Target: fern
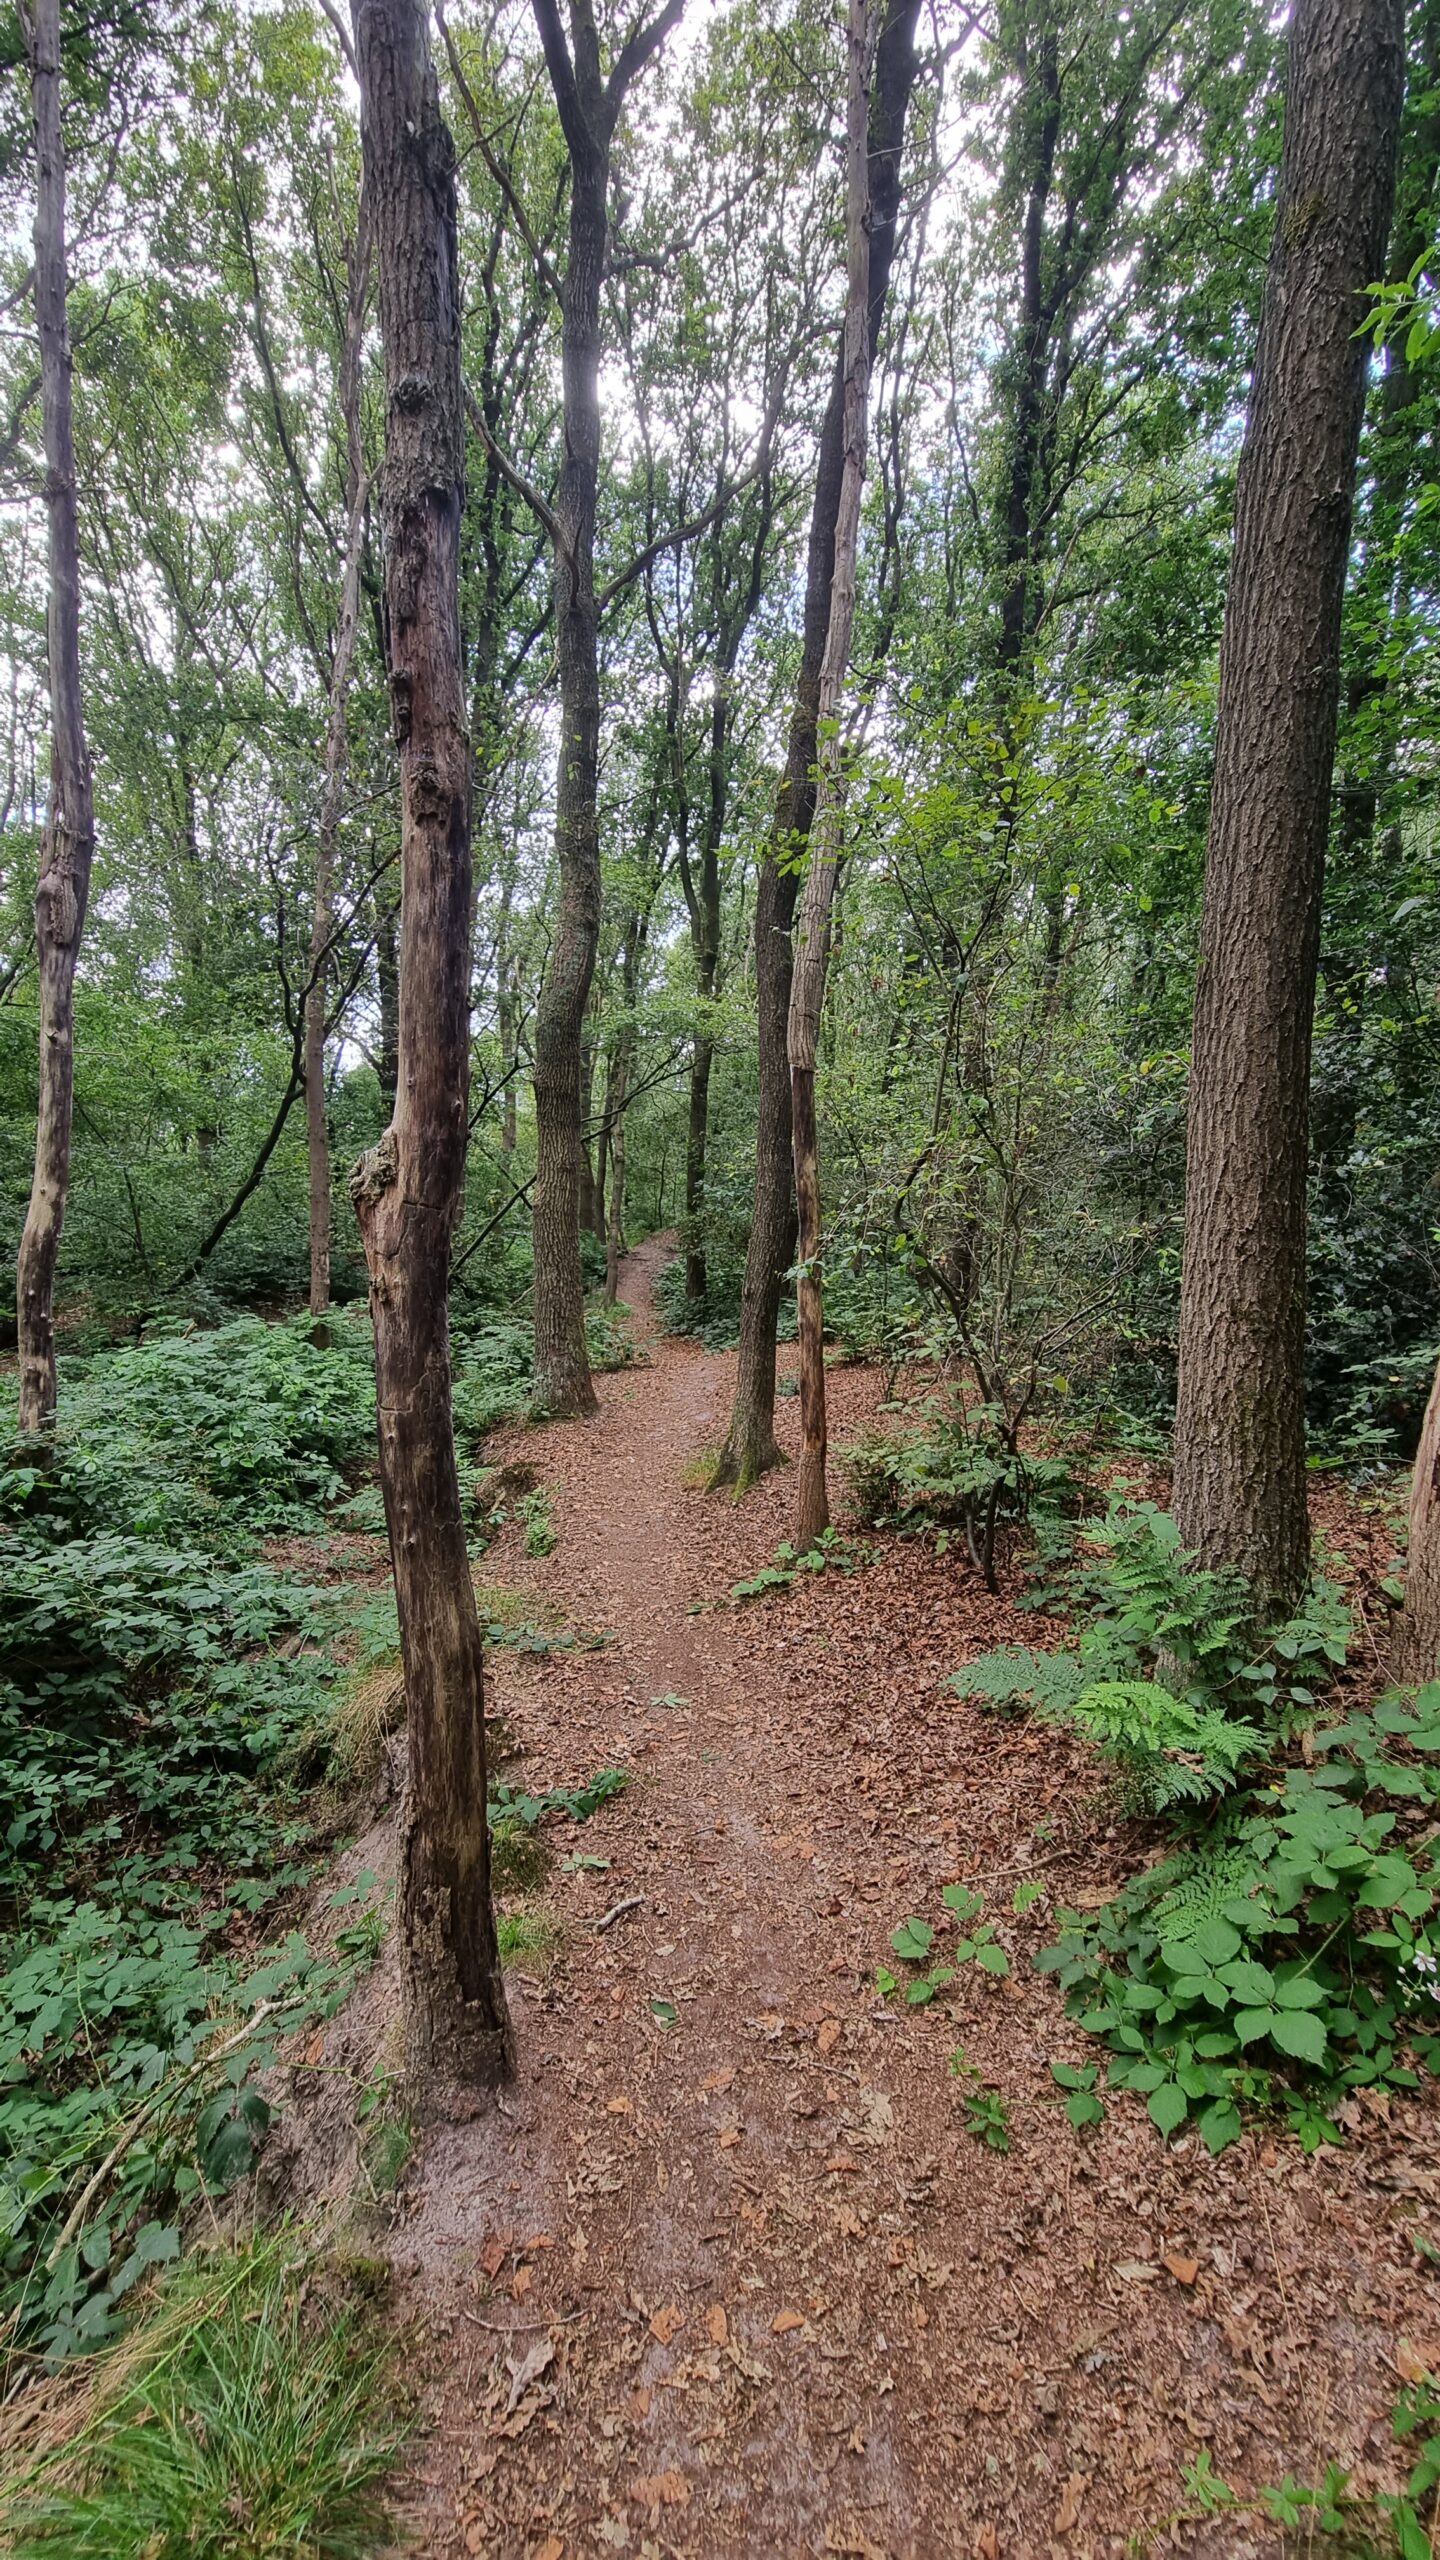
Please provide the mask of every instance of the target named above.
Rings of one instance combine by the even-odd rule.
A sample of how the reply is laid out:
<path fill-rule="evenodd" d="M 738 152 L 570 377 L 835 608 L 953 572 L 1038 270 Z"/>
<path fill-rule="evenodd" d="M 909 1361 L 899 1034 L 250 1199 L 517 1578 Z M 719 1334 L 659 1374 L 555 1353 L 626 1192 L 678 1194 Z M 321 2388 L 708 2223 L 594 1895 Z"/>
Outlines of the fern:
<path fill-rule="evenodd" d="M 950 1685 L 960 1697 L 984 1699 L 1001 1708 L 1019 1701 L 1031 1705 L 1043 1716 L 1060 1719 L 1072 1711 L 1087 1681 L 1087 1670 L 1075 1653 L 1022 1648 L 994 1650 L 977 1658 L 954 1675 Z"/>
<path fill-rule="evenodd" d="M 1256 1728 L 1213 1709 L 1198 1708 L 1154 1682 L 1132 1679 L 1091 1683 L 1063 1713 L 1123 1770 L 1140 1797 L 1154 1811 L 1179 1803 L 1201 1803 L 1230 1792 L 1243 1768 L 1265 1750 L 1264 1738 Z"/>

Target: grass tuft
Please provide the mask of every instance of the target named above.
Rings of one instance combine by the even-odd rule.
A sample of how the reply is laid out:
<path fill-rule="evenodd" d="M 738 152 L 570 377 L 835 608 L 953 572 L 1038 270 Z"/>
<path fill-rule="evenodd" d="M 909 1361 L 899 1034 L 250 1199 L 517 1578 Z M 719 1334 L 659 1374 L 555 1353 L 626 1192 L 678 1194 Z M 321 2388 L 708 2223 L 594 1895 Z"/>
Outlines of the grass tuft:
<path fill-rule="evenodd" d="M 38 2461 L 0 2497 L 0 2535 L 11 2560 L 278 2560 L 368 2560 L 389 2532 L 382 2488 L 403 2439 L 387 2386 L 388 2349 L 362 2302 L 334 2292 L 335 2273 L 290 2231 L 189 2260 L 171 2277 L 154 2316 L 97 2366 L 88 2414 L 68 2443 Z"/>

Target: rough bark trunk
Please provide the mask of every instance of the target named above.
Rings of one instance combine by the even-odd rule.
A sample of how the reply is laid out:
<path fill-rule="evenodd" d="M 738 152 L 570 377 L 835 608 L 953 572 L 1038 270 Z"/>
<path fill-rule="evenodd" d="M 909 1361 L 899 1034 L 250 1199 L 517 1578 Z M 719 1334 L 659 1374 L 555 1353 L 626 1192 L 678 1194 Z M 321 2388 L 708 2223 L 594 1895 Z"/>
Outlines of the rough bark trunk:
<path fill-rule="evenodd" d="M 39 1441 L 53 1428 L 57 1398 L 54 1310 L 55 1275 L 69 1186 L 74 1074 L 74 981 L 87 905 L 94 846 L 93 796 L 81 690 L 79 545 L 66 278 L 66 174 L 61 125 L 59 0 L 35 0 L 22 14 L 30 68 L 37 167 L 34 293 L 40 353 L 49 543 L 48 653 L 52 756 L 50 798 L 35 899 L 39 1008 L 38 1105 L 33 1180 L 18 1258 L 19 1427 L 23 1441 Z"/>
<path fill-rule="evenodd" d="M 1383 271 L 1404 60 L 1399 0 L 1298 0 L 1290 35 L 1285 130 L 1275 229 L 1237 489 L 1234 553 L 1226 608 L 1191 1083 L 1173 1508 L 1185 1539 L 1208 1564 L 1238 1568 L 1265 1614 L 1293 1604 L 1308 1573 L 1303 1381 L 1308 1083 L 1322 885 L 1336 726 L 1340 621 L 1366 368 L 1364 288 Z"/>
<path fill-rule="evenodd" d="M 630 1062 L 628 1042 L 622 1042 L 613 1064 L 606 1106 L 607 1125 L 610 1133 L 610 1189 L 606 1244 L 605 1305 L 613 1307 L 618 1298 L 619 1266 L 625 1254 L 624 1229 L 625 1205 L 625 1114 Z"/>
<path fill-rule="evenodd" d="M 1409 1506 L 1408 1557 L 1403 1611 L 1397 1623 L 1394 1667 L 1398 1678 L 1420 1684 L 1435 1679 L 1440 1668 L 1440 1371 L 1438 1367 L 1427 1405 L 1413 1470 Z"/>
<path fill-rule="evenodd" d="M 597 797 L 600 705 L 593 557 L 600 446 L 600 299 L 607 241 L 610 148 L 626 89 L 682 13 L 684 0 L 672 0 L 624 43 L 608 82 L 603 76 L 592 0 L 571 0 L 571 57 L 555 0 L 532 0 L 571 169 L 568 250 L 563 290 L 562 381 L 564 452 L 555 500 L 554 605 L 562 723 L 556 789 L 556 839 L 560 886 L 559 912 L 537 1008 L 535 1037 L 536 1175 L 533 1201 L 536 1407 L 554 1415 L 584 1415 L 598 1409 L 586 1352 L 579 1240 L 578 1168 L 582 1141 L 579 1044 L 598 943 L 601 896 Z"/>
<path fill-rule="evenodd" d="M 791 931 L 799 882 L 796 864 L 807 842 L 814 810 L 819 681 L 828 627 L 836 519 L 843 473 L 844 347 L 839 350 L 819 443 L 808 553 L 801 661 L 775 820 L 758 881 L 755 928 L 759 1078 L 754 1209 L 746 1256 L 735 1395 L 728 1433 L 711 1481 L 743 1491 L 781 1458 L 774 1427 L 777 1320 L 787 1272 L 794 1261 L 796 1240 L 787 1031 L 792 973 Z M 914 41 L 919 0 L 891 0 L 877 44 L 870 121 L 870 344 L 877 344 L 884 315 L 900 205 L 900 170 L 906 118 L 917 65 Z"/>
<path fill-rule="evenodd" d="M 389 901 L 387 891 L 377 891 L 376 936 L 376 962 L 379 1033 L 377 1076 L 383 1101 L 393 1112 L 398 1082 L 399 1004 L 398 911 Z"/>
<path fill-rule="evenodd" d="M 322 1319 L 330 1304 L 331 1224 L 331 1174 L 325 1086 L 325 1044 L 328 982 L 327 955 L 333 927 L 333 890 L 347 766 L 347 713 L 361 611 L 361 576 L 368 491 L 360 424 L 360 375 L 369 288 L 369 234 L 363 203 L 353 252 L 345 338 L 341 359 L 341 411 L 345 429 L 347 528 L 331 670 L 322 798 L 318 822 L 310 984 L 305 1006 L 305 1070 L 309 1207 L 310 1314 Z"/>
<path fill-rule="evenodd" d="M 832 908 L 841 847 L 845 771 L 839 723 L 854 620 L 857 547 L 866 455 L 870 361 L 868 103 L 870 56 L 869 0 L 848 0 L 847 309 L 845 318 L 842 483 L 835 525 L 830 607 L 819 691 L 820 758 L 810 860 L 800 900 L 788 1026 L 797 1227 L 801 1427 L 795 1544 L 804 1554 L 828 1526 L 826 1397 L 823 1356 L 822 1221 L 815 1092 L 817 1056 Z"/>
<path fill-rule="evenodd" d="M 508 2071 L 511 2045 L 490 1894 L 481 1641 L 461 1510 L 453 1437 L 447 1301 L 451 1242 L 462 1206 L 468 1103 L 471 757 L 461 680 L 458 577 L 464 454 L 453 144 L 440 114 L 424 9 L 414 0 L 358 0 L 355 19 L 366 185 L 375 239 L 386 384 L 386 454 L 382 490 L 392 700 L 402 793 L 401 971 L 397 1093 L 392 1125 L 351 1177 L 366 1252 L 375 1335 L 380 1462 L 396 1588 L 409 1721 L 409 1771 L 401 1823 L 401 1936 L 409 2066 L 422 2107 L 449 2110 Z"/>

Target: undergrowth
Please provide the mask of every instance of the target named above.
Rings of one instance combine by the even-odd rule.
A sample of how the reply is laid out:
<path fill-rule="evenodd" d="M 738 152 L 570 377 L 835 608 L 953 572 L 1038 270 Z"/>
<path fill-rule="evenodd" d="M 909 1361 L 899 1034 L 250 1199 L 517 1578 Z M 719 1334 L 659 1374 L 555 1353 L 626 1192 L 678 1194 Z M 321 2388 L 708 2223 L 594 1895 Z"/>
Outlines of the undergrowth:
<path fill-rule="evenodd" d="M 310 2560 L 364 2560 L 389 2538 L 383 2487 L 403 2439 L 385 2343 L 369 2307 L 334 2266 L 284 2231 L 239 2248 L 194 2256 L 166 2282 L 154 2314 L 139 2332 L 96 2364 L 87 2416 L 74 2435 L 11 2482 L 0 2502 L 0 2528 L 12 2560 L 251 2560 L 261 2553 L 310 2555 Z"/>

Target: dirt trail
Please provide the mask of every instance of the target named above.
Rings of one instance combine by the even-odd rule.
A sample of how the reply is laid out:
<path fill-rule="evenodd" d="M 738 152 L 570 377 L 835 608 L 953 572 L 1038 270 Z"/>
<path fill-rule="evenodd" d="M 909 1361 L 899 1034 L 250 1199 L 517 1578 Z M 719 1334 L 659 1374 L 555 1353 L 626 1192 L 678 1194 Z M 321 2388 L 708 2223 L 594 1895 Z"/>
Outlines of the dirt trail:
<path fill-rule="evenodd" d="M 522 2068 L 499 2114 L 426 2137 L 391 2241 L 431 2422 L 416 2455 L 407 2520 L 431 2555 L 886 2555 L 1112 2554 L 1178 2504 L 1180 2469 L 1204 2447 L 1241 2483 L 1348 2459 L 1369 2482 L 1395 2479 L 1387 2424 L 1397 2339 L 1440 2331 L 1406 2230 L 1439 2196 L 1434 2118 L 1410 2107 L 1341 2157 L 1246 2141 L 1215 2164 L 1192 2142 L 1166 2154 L 1132 2101 L 1118 2106 L 1092 2148 L 1060 2116 L 1050 2061 L 1086 2058 L 1053 1993 L 1024 1960 L 1046 1937 L 1048 1898 L 1013 1919 L 1013 1880 L 1035 1874 L 1066 1898 L 1104 1885 L 1113 1844 L 1085 1810 L 1095 1779 L 1078 1751 L 961 1707 L 945 1676 L 981 1647 L 1038 1629 L 979 1591 L 969 1566 L 897 1540 L 869 1565 L 736 1610 L 727 1595 L 787 1534 L 788 1477 L 772 1478 L 739 1508 L 684 1488 L 685 1469 L 722 1434 L 734 1363 L 656 1334 L 651 1289 L 668 1247 L 658 1239 L 629 1258 L 623 1283 L 651 1364 L 602 1379 L 596 1420 L 514 1435 L 500 1453 L 530 1461 L 553 1498 L 557 1550 L 532 1563 L 508 1530 L 485 1570 L 614 1641 L 600 1651 L 495 1660 L 493 1690 L 527 1785 L 571 1783 L 616 1760 L 633 1773 L 627 1794 L 560 1840 L 548 1901 L 565 1933 L 552 1975 L 511 1980 Z M 944 1881 L 985 1882 L 1017 1963 L 1008 1982 L 967 1972 L 951 1997 L 899 2015 L 872 1988 L 892 1926 L 912 1912 L 939 1917 Z M 1008 2108 L 1012 2148 L 1002 2155 L 971 2137 L 949 2057 L 959 2044 Z M 1189 2536 L 1187 2550 L 1238 2555 L 1280 2548 L 1269 2527 L 1233 2520 Z M 835 1373 L 836 1438 L 863 1422 L 881 1395 L 874 1374 Z M 564 1870 L 571 1853 L 610 1861 L 604 1872 Z M 641 1902 L 602 1932 L 593 1923 L 633 1895 Z"/>

